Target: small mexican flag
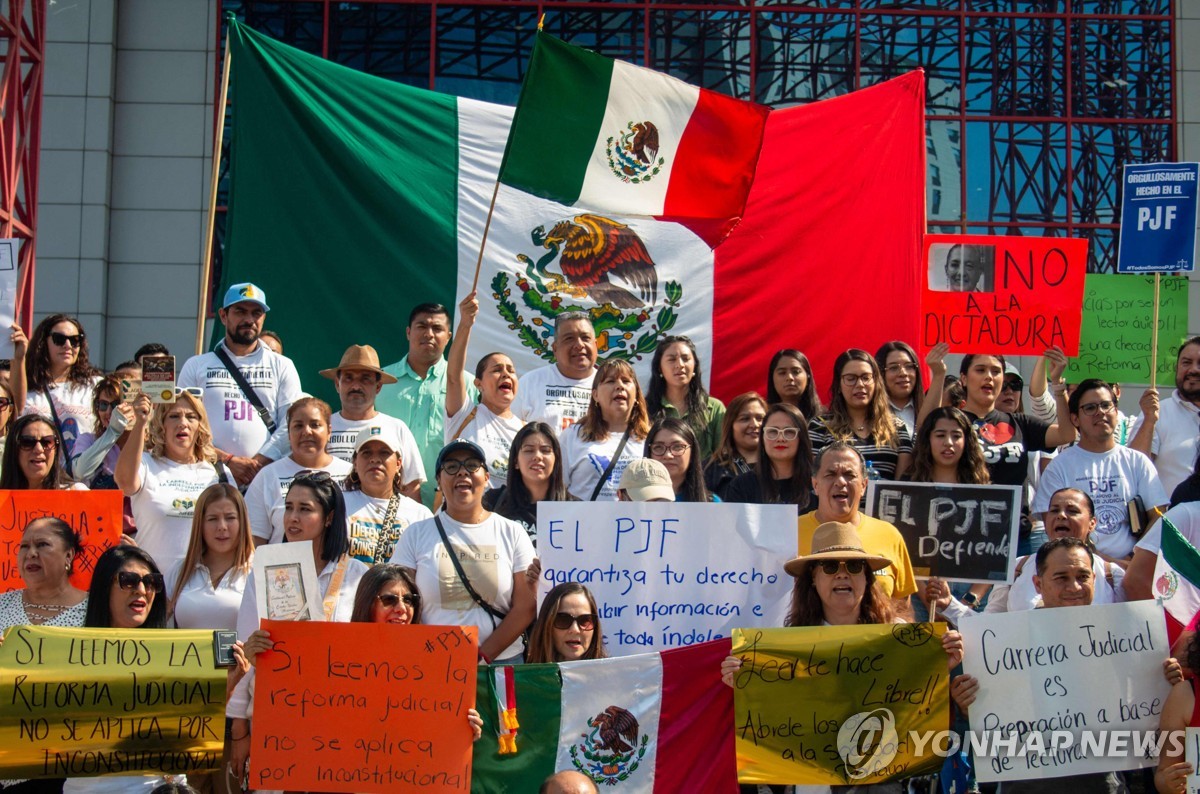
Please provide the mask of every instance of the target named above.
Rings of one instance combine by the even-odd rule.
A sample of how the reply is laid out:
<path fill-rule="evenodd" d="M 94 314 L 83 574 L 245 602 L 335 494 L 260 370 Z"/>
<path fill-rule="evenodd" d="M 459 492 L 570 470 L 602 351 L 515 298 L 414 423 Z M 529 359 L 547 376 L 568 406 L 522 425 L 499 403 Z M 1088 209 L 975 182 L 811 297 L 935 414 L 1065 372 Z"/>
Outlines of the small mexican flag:
<path fill-rule="evenodd" d="M 736 765 L 733 743 L 733 693 L 720 679 L 720 663 L 731 652 L 729 638 L 673 650 L 604 660 L 516 666 L 511 668 L 479 667 L 477 706 L 484 720 L 484 738 L 475 743 L 472 778 L 472 793 L 533 792 L 555 771 L 576 770 L 591 777 L 601 790 L 623 792 L 737 792 Z M 502 723 L 504 711 L 514 712 L 518 724 L 515 753 L 499 740 L 509 732 Z"/>
<path fill-rule="evenodd" d="M 565 205 L 629 216 L 651 216 L 686 223 L 712 246 L 719 243 L 742 215 L 761 148 L 769 108 L 684 83 L 676 78 L 575 47 L 539 30 L 519 99 L 500 172 L 501 183 Z M 688 221 L 716 221 L 695 225 Z"/>
<path fill-rule="evenodd" d="M 1152 592 L 1164 607 L 1169 641 L 1173 644 L 1182 630 L 1187 629 L 1200 611 L 1200 553 L 1168 518 L 1165 514 L 1160 520 L 1161 528 L 1161 546 L 1154 574 Z"/>

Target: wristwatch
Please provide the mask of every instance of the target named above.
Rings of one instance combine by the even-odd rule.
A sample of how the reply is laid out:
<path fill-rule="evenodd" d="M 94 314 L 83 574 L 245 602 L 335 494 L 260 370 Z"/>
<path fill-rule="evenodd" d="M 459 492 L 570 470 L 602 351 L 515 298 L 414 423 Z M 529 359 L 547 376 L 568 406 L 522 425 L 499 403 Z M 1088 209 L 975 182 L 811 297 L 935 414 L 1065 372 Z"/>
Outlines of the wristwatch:
<path fill-rule="evenodd" d="M 961 602 L 967 606 L 973 608 L 975 607 L 978 601 L 978 597 L 973 592 L 968 592 L 961 597 Z"/>

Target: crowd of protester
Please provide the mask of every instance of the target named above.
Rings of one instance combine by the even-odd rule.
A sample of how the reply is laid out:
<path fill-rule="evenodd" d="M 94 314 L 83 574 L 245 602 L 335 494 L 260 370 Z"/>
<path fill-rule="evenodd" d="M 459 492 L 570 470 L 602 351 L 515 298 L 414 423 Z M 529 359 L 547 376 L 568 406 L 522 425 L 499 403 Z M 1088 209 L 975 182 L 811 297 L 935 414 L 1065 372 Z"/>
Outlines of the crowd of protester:
<path fill-rule="evenodd" d="M 88 594 L 68 582 L 81 543 L 72 526 L 48 517 L 28 523 L 17 553 L 25 588 L 0 595 L 0 625 L 233 629 L 240 638 L 229 683 L 227 773 L 196 781 L 212 791 L 239 791 L 250 748 L 254 664 L 272 645 L 260 625 L 251 573 L 256 546 L 309 542 L 328 621 L 476 626 L 482 663 L 559 662 L 606 657 L 596 600 L 581 583 L 559 584 L 537 606 L 537 513 L 541 502 L 639 500 L 795 505 L 798 556 L 779 565 L 795 582 L 785 626 L 891 623 L 923 618 L 931 604 L 940 619 L 959 625 L 980 613 L 1149 599 L 1163 513 L 1193 543 L 1200 533 L 1200 470 L 1196 465 L 1200 410 L 1200 336 L 1179 348 L 1175 389 L 1167 398 L 1147 389 L 1136 418 L 1119 413 L 1119 386 L 1096 378 L 1066 384 L 1067 357 L 1055 347 L 1037 362 L 1028 391 L 1018 371 L 1000 355 L 966 355 L 957 375 L 948 375 L 944 345 L 931 349 L 922 363 L 906 341 L 889 341 L 874 352 L 847 348 L 823 385 L 800 349 L 785 348 L 764 361 L 763 390 L 735 396 L 727 406 L 706 391 L 698 347 L 685 336 L 665 336 L 653 356 L 647 385 L 623 359 L 601 361 L 589 314 L 569 311 L 556 318 L 553 362 L 522 375 L 504 352 L 467 362 L 468 339 L 480 306 L 473 292 L 461 302 L 452 343 L 452 313 L 440 304 L 418 304 L 407 321 L 409 354 L 386 368 L 370 345 L 351 345 L 336 366 L 318 373 L 336 383 L 339 410 L 303 391 L 303 379 L 276 335 L 262 329 L 270 307 L 256 284 L 231 286 L 218 312 L 225 336 L 215 349 L 181 364 L 174 403 L 154 403 L 136 388 L 143 358 L 169 352 L 151 343 L 109 374 L 89 361 L 87 333 L 78 320 L 58 313 L 43 320 L 28 339 L 14 325 L 11 376 L 0 381 L 0 489 L 119 489 L 125 497 L 123 541 L 99 557 Z M 863 512 L 863 495 L 870 479 L 1021 487 L 1018 576 L 1012 584 L 963 586 L 917 579 L 898 529 Z M 2 782 L 11 791 L 151 791 L 165 783 L 151 777 Z M 1198 725 L 1190 679 L 1174 675 L 1164 726 Z M 1117 791 L 1138 776 L 1112 774 L 1059 781 L 1071 791 Z M 1165 756 L 1151 785 L 1182 792 L 1188 764 Z M 982 683 L 961 674 L 951 684 L 957 706 L 965 716 Z M 963 658 L 962 638 L 952 630 L 944 642 L 950 669 Z M 1199 661 L 1194 643 L 1181 646 L 1185 671 Z M 587 790 L 567 775 L 547 791 Z M 454 548 L 455 571 L 442 570 L 443 548 Z M 741 662 L 730 656 L 720 671 L 730 681 Z M 482 724 L 473 709 L 468 723 L 477 738 Z M 1003 791 L 1041 790 L 1006 784 Z"/>

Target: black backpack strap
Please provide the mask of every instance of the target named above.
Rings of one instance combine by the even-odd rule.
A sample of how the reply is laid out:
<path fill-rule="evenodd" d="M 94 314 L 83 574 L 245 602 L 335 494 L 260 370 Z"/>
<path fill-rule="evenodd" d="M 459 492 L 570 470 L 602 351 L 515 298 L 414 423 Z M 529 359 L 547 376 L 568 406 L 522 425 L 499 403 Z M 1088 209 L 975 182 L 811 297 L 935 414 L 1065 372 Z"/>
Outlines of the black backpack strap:
<path fill-rule="evenodd" d="M 267 410 L 259 397 L 233 362 L 222 345 L 218 344 L 214 352 L 227 369 L 245 398 L 250 402 L 266 426 L 269 433 L 274 434 L 277 427 L 276 423 Z"/>

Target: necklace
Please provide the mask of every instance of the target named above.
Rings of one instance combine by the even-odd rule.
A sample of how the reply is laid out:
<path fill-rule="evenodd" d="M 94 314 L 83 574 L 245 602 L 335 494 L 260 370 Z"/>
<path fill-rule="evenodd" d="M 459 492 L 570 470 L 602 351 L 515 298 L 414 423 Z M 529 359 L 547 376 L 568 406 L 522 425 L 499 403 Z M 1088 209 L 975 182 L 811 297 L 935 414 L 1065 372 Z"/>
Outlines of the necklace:
<path fill-rule="evenodd" d="M 67 605 L 45 604 L 39 604 L 31 603 L 23 596 L 22 598 L 25 608 L 28 609 L 32 608 L 49 612 L 60 612 L 69 608 Z"/>

